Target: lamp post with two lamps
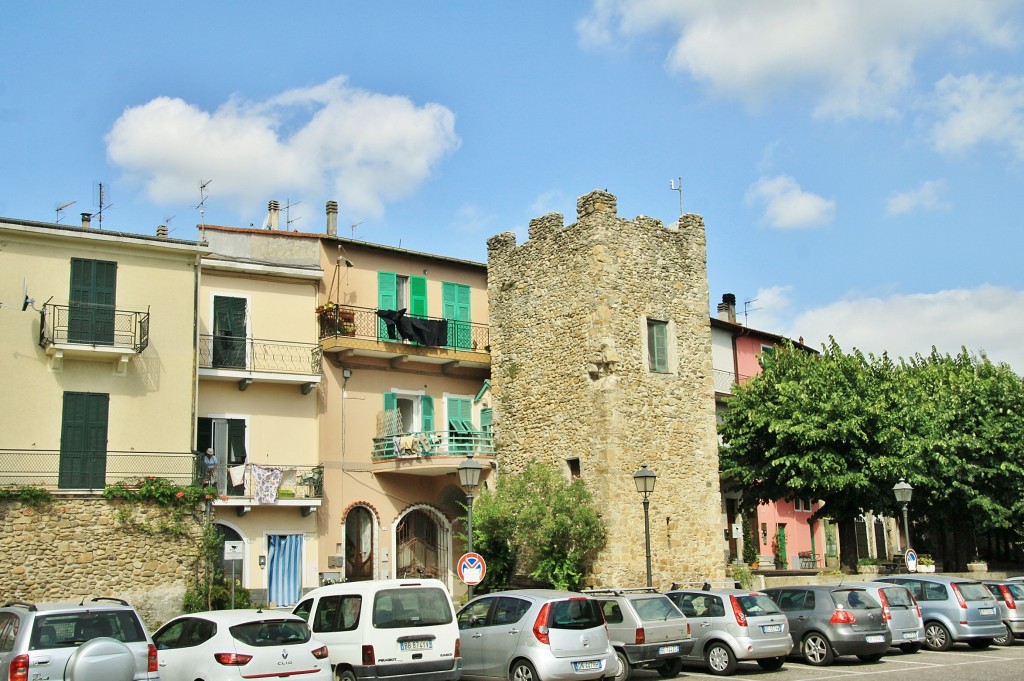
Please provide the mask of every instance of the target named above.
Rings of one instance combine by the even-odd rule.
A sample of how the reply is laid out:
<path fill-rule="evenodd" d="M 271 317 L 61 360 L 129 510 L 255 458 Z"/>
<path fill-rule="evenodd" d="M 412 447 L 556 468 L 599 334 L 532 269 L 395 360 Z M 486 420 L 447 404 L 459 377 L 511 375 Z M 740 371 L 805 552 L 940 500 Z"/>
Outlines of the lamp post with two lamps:
<path fill-rule="evenodd" d="M 460 483 L 466 494 L 467 500 L 467 553 L 473 553 L 472 515 L 474 495 L 479 483 L 483 466 L 479 462 L 473 459 L 473 453 L 468 453 L 466 459 L 458 466 L 458 472 Z M 473 587 L 471 583 L 468 587 L 468 596 L 472 599 Z"/>
<path fill-rule="evenodd" d="M 908 505 L 911 500 L 914 488 L 902 477 L 897 484 L 892 489 L 897 501 L 902 506 L 902 513 L 906 545 L 906 549 L 910 550 L 911 544 L 908 519 Z"/>
<path fill-rule="evenodd" d="M 656 479 L 656 474 L 648 468 L 646 464 L 643 464 L 640 469 L 635 472 L 633 476 L 637 491 L 643 495 L 644 521 L 646 548 L 646 565 L 647 587 L 652 587 L 651 546 L 650 539 L 649 510 L 649 496 L 654 490 Z"/>

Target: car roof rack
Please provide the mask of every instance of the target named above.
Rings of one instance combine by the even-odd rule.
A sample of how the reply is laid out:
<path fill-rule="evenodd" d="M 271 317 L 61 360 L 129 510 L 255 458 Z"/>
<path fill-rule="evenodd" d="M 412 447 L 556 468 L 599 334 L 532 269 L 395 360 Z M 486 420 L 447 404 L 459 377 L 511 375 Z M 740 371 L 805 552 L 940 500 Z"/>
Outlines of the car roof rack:
<path fill-rule="evenodd" d="M 122 599 L 114 597 L 92 597 L 89 602 L 109 601 L 117 604 L 125 606 L 129 606 L 128 602 Z M 82 601 L 79 605 L 85 605 L 85 597 Z"/>
<path fill-rule="evenodd" d="M 6 603 L 3 607 L 23 607 L 30 611 L 36 611 L 37 609 L 35 605 L 31 603 L 19 601 L 11 601 Z"/>
<path fill-rule="evenodd" d="M 654 587 L 637 587 L 635 588 L 611 588 L 589 589 L 582 590 L 582 592 L 589 595 L 598 594 L 624 595 L 634 593 L 659 593 Z"/>
<path fill-rule="evenodd" d="M 695 588 L 706 591 L 716 587 L 723 588 L 728 588 L 743 589 L 740 581 L 730 580 L 725 581 L 702 581 L 680 582 L 673 582 L 670 590 L 689 589 Z"/>

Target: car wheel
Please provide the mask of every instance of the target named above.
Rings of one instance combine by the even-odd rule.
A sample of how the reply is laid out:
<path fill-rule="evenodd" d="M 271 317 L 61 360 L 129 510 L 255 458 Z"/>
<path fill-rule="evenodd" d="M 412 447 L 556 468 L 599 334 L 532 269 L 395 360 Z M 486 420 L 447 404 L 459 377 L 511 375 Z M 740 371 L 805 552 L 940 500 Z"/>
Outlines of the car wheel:
<path fill-rule="evenodd" d="M 975 639 L 967 642 L 969 646 L 974 649 L 985 649 L 991 646 L 994 640 L 987 638 L 983 638 L 981 639 Z"/>
<path fill-rule="evenodd" d="M 630 678 L 632 671 L 631 666 L 624 652 L 616 650 L 616 655 L 618 662 L 618 667 L 617 672 L 614 677 L 614 681 L 626 681 Z"/>
<path fill-rule="evenodd" d="M 1009 627 L 1006 627 L 1006 633 L 1002 636 L 994 638 L 993 643 L 999 646 L 1010 646 L 1014 644 L 1016 637 Z"/>
<path fill-rule="evenodd" d="M 805 637 L 801 644 L 801 654 L 806 662 L 814 666 L 827 666 L 832 664 L 834 660 L 834 654 L 829 640 L 823 635 L 816 632 L 812 632 Z"/>
<path fill-rule="evenodd" d="M 357 681 L 356 677 L 354 673 L 351 669 L 346 669 L 337 673 L 337 677 L 339 681 Z"/>
<path fill-rule="evenodd" d="M 900 650 L 904 653 L 909 654 L 914 654 L 919 652 L 922 646 L 920 643 L 907 643 L 899 646 Z"/>
<path fill-rule="evenodd" d="M 656 669 L 662 678 L 669 679 L 678 676 L 682 668 L 682 662 L 681 658 L 672 658 L 667 660 Z"/>
<path fill-rule="evenodd" d="M 719 642 L 715 642 L 708 646 L 705 651 L 705 660 L 710 672 L 715 675 L 730 675 L 734 673 L 737 665 L 736 658 L 729 646 Z"/>
<path fill-rule="evenodd" d="M 517 660 L 512 665 L 509 676 L 510 681 L 540 681 L 536 671 L 532 664 L 526 660 Z"/>
<path fill-rule="evenodd" d="M 925 647 L 932 651 L 947 651 L 953 644 L 950 634 L 946 627 L 940 623 L 936 622 L 928 622 L 925 627 Z"/>
<path fill-rule="evenodd" d="M 884 653 L 877 653 L 873 654 L 858 654 L 857 658 L 866 663 L 875 663 L 879 661 L 884 657 Z"/>
<path fill-rule="evenodd" d="M 763 670 L 770 671 L 776 671 L 782 668 L 785 660 L 785 657 L 777 657 L 773 658 L 766 658 L 758 659 L 757 663 Z"/>

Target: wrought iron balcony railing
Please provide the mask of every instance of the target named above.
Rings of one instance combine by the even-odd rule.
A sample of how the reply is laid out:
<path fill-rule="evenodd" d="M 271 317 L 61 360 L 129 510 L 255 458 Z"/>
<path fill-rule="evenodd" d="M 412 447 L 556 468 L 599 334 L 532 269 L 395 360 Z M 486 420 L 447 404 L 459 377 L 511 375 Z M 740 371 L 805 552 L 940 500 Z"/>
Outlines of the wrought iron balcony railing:
<path fill-rule="evenodd" d="M 231 337 L 227 336 L 201 335 L 199 339 L 199 368 L 206 368 L 317 375 L 321 372 L 322 353 L 319 344 Z"/>
<path fill-rule="evenodd" d="M 459 432 L 455 431 L 435 431 L 431 432 L 408 432 L 392 435 L 373 437 L 372 461 L 380 461 L 402 459 L 428 458 L 439 455 L 454 456 L 464 456 L 471 453 L 475 455 L 486 456 L 495 454 L 493 439 L 490 433 L 481 431 Z"/>
<path fill-rule="evenodd" d="M 302 499 L 318 499 L 323 497 L 323 466 L 262 464 L 241 464 L 233 467 L 230 463 L 225 466 L 220 464 L 209 471 L 203 469 L 203 483 L 214 485 L 221 496 L 229 501 L 242 499 L 256 503 L 271 503 L 277 500 Z"/>
<path fill-rule="evenodd" d="M 39 345 L 44 348 L 56 344 L 74 344 L 129 349 L 136 354 L 141 353 L 149 344 L 150 311 L 137 311 L 121 309 L 109 306 L 83 303 L 62 304 L 46 303 L 40 313 L 40 334 Z"/>
<path fill-rule="evenodd" d="M 321 340 L 340 337 L 350 337 L 400 343 L 408 342 L 415 344 L 419 342 L 402 336 L 402 327 L 390 327 L 377 313 L 377 308 L 368 308 L 332 305 L 318 311 L 319 336 Z M 406 319 L 413 323 L 424 322 L 424 326 L 432 326 L 431 331 L 443 328 L 443 336 L 436 346 L 462 350 L 490 352 L 489 325 L 432 317 L 406 315 Z"/>

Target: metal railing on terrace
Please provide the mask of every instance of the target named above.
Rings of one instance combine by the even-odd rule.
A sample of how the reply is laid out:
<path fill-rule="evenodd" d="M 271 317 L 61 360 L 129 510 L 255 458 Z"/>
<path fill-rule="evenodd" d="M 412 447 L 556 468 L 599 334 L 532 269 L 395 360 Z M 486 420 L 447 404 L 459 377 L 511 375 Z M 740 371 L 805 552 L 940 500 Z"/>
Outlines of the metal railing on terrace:
<path fill-rule="evenodd" d="M 378 308 L 368 308 L 332 305 L 318 311 L 319 340 L 341 337 L 351 337 L 391 342 L 422 344 L 413 337 L 404 337 L 402 324 L 390 327 L 377 313 Z M 413 325 L 423 322 L 428 334 L 440 328 L 444 329 L 440 343 L 430 343 L 438 347 L 486 352 L 490 350 L 489 325 L 434 317 L 405 315 L 405 319 Z"/>
<path fill-rule="evenodd" d="M 43 347 L 56 344 L 75 344 L 130 349 L 136 354 L 141 353 L 149 344 L 150 311 L 127 310 L 109 306 L 83 303 L 65 304 L 45 303 L 40 314 L 40 332 L 39 345 Z"/>
<path fill-rule="evenodd" d="M 428 458 L 441 455 L 448 456 L 463 456 L 470 454 L 486 456 L 495 454 L 493 439 L 490 433 L 479 431 L 462 432 L 452 431 L 435 431 L 431 432 L 407 432 L 391 435 L 373 437 L 372 461 L 403 459 Z"/>
<path fill-rule="evenodd" d="M 199 368 L 228 369 L 296 374 L 319 374 L 321 370 L 322 352 L 319 344 L 231 337 L 204 334 L 199 337 Z"/>
<path fill-rule="evenodd" d="M 98 451 L 93 450 L 83 451 L 0 449 L 0 486 L 36 486 L 48 489 L 101 490 L 107 486 L 120 482 L 129 482 L 148 476 L 164 478 L 178 485 L 188 485 L 198 481 L 197 456 L 190 452 Z"/>
<path fill-rule="evenodd" d="M 716 393 L 731 394 L 734 392 L 734 386 L 738 383 L 744 383 L 750 376 L 741 375 L 731 371 L 715 369 L 713 373 L 714 389 Z"/>

